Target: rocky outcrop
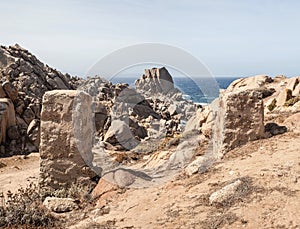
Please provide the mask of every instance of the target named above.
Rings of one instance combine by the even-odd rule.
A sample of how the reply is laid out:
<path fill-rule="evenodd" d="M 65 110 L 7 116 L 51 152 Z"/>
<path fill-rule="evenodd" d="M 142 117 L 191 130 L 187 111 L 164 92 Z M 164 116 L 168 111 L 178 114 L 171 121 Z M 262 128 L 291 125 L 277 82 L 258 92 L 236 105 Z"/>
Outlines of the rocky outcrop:
<path fill-rule="evenodd" d="M 84 91 L 91 95 L 93 99 L 93 109 L 97 134 L 100 139 L 115 145 L 121 145 L 129 139 L 134 139 L 135 142 L 139 141 L 147 136 L 147 132 L 144 126 L 140 122 L 146 119 L 150 116 L 159 119 L 160 117 L 153 109 L 145 98 L 133 88 L 129 88 L 128 84 L 113 84 L 100 77 L 93 78 L 89 78 L 79 89 Z M 132 144 L 136 146 L 136 143 Z"/>
<path fill-rule="evenodd" d="M 241 78 L 234 81 L 230 84 L 226 90 L 229 92 L 234 92 L 246 90 L 251 89 L 256 89 L 266 87 L 275 81 L 270 77 L 266 75 L 256 75 L 258 76 L 254 76 L 245 78 Z"/>
<path fill-rule="evenodd" d="M 229 151 L 250 141 L 256 140 L 264 137 L 264 112 L 263 101 L 260 93 L 255 90 L 245 90 L 247 91 L 233 92 L 222 91 L 219 97 L 219 106 L 214 124 L 212 138 L 215 156 L 220 158 Z"/>
<path fill-rule="evenodd" d="M 42 97 L 46 91 L 57 89 L 75 89 L 81 82 L 79 78 L 74 78 L 67 74 L 63 74 L 57 70 L 53 69 L 39 61 L 36 57 L 26 50 L 18 45 L 10 46 L 8 47 L 0 46 L 0 98 L 9 100 L 12 105 L 9 106 L 10 113 L 9 118 L 14 119 L 15 127 L 8 129 L 11 125 L 4 125 L 2 122 L 1 136 L 6 136 L 0 138 L 0 144 L 5 148 L 5 152 L 1 152 L 2 155 L 23 154 L 38 150 L 39 146 L 39 123 L 41 107 Z M 34 120 L 34 124 L 30 123 Z M 9 131 L 9 136 L 7 136 Z"/>
<path fill-rule="evenodd" d="M 259 75 L 251 77 L 238 79 L 231 83 L 227 90 L 229 92 L 236 92 L 250 89 L 254 89 L 261 93 L 264 100 L 265 108 L 266 106 L 265 113 L 277 111 L 278 112 L 290 110 L 295 111 L 298 109 L 293 106 L 300 100 L 300 77 L 287 78 L 284 76 L 277 76 L 273 78 L 265 75 Z"/>
<path fill-rule="evenodd" d="M 188 131 L 197 130 L 201 131 L 201 128 L 204 123 L 206 123 L 210 113 L 210 109 L 209 106 L 207 106 L 203 108 L 199 108 L 196 112 L 188 121 L 185 127 L 185 131 Z"/>
<path fill-rule="evenodd" d="M 232 149 L 245 143 L 252 140 L 284 133 L 288 129 L 284 126 L 280 126 L 275 123 L 269 123 L 264 127 L 263 123 L 265 115 L 270 115 L 268 113 L 285 111 L 291 107 L 293 112 L 299 110 L 297 103 L 300 99 L 297 100 L 300 77 L 287 78 L 283 76 L 278 76 L 274 78 L 260 75 L 258 76 L 235 80 L 225 91 L 221 92 L 219 99 L 219 107 L 214 125 L 213 138 L 215 153 L 220 156 Z M 263 107 L 265 103 L 266 108 Z"/>
<path fill-rule="evenodd" d="M 124 114 L 134 116 L 138 119 L 144 119 L 149 117 L 150 116 L 155 117 L 153 118 L 159 119 L 160 115 L 156 113 L 144 96 L 137 92 L 135 89 L 131 88 L 124 88 L 118 95 L 115 99 L 113 110 L 114 116 L 123 116 Z"/>
<path fill-rule="evenodd" d="M 43 106 L 41 116 L 41 120 L 40 167 L 40 187 L 44 190 L 52 190 L 70 187 L 74 183 L 81 185 L 92 185 L 91 178 L 97 175 L 89 168 L 92 168 L 93 154 L 92 156 L 93 137 L 92 100 L 90 96 L 86 93 L 73 90 L 56 90 L 45 93 L 43 100 Z"/>
<path fill-rule="evenodd" d="M 292 96 L 293 93 L 291 89 L 287 89 L 287 88 L 283 90 L 282 90 L 276 98 L 275 101 L 276 99 L 276 106 L 281 106 L 281 107 L 285 105 L 286 102 L 293 98 L 293 94 Z"/>
<path fill-rule="evenodd" d="M 148 86 L 160 88 L 160 97 L 151 95 L 151 90 L 146 92 L 142 90 L 131 88 L 126 84 L 113 84 L 100 77 L 90 78 L 78 89 L 85 91 L 93 97 L 96 129 L 99 139 L 114 145 L 122 145 L 127 149 L 134 147 L 143 139 L 153 136 L 152 133 L 161 131 L 165 134 L 173 135 L 173 134 L 183 130 L 181 123 L 191 117 L 197 108 L 194 104 L 181 98 L 176 100 L 169 95 L 163 93 L 179 92 L 174 87 L 172 78 L 165 68 L 154 70 L 146 70 L 147 74 L 153 75 L 157 79 L 161 79 L 151 82 L 144 82 L 144 89 Z M 163 82 L 163 78 L 173 85 L 171 86 Z M 167 92 L 167 88 L 172 89 Z M 161 129 L 156 127 L 161 125 Z M 177 94 L 173 94 L 175 97 Z"/>
<path fill-rule="evenodd" d="M 172 94 L 180 92 L 174 87 L 174 83 L 172 77 L 164 66 L 163 68 L 159 68 L 145 69 L 145 73 L 143 74 L 141 78 L 135 81 L 136 90 L 146 92 L 147 94 L 151 94 L 153 95 L 158 93 L 165 94 Z"/>
<path fill-rule="evenodd" d="M 214 161 L 223 157 L 226 153 L 235 148 L 257 139 L 271 137 L 278 134 L 282 134 L 289 130 L 297 132 L 296 123 L 297 121 L 291 118 L 291 122 L 287 121 L 283 126 L 269 121 L 264 127 L 264 119 L 266 115 L 268 120 L 273 120 L 272 116 L 276 116 L 281 112 L 286 113 L 288 111 L 299 112 L 300 104 L 300 97 L 298 98 L 298 90 L 300 77 L 287 78 L 283 76 L 278 76 L 273 78 L 263 75 L 235 80 L 226 90 L 222 90 L 218 99 L 214 100 L 211 104 L 200 109 L 189 119 L 185 128 L 185 133 L 194 130 L 201 132 L 206 138 L 211 139 L 209 149 L 205 157 L 200 157 L 185 168 L 188 175 L 198 172 L 206 158 L 210 157 Z"/>
<path fill-rule="evenodd" d="M 140 79 L 136 80 L 135 84 L 137 91 L 144 95 L 146 99 L 154 111 L 161 117 L 160 124 L 165 130 L 168 135 L 173 135 L 174 133 L 183 131 L 183 124 L 191 118 L 199 107 L 190 101 L 183 99 L 182 94 L 174 85 L 174 82 L 172 77 L 169 73 L 165 67 L 159 68 L 145 69 L 145 72 Z"/>

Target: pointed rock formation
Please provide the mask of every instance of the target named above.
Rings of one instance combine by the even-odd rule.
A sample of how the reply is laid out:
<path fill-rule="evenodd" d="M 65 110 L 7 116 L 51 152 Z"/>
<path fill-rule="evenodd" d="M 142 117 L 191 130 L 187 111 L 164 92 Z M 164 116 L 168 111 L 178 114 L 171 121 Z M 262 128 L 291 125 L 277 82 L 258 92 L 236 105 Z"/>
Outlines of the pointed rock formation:
<path fill-rule="evenodd" d="M 138 91 L 142 91 L 151 94 L 149 95 L 158 93 L 165 94 L 174 94 L 180 92 L 174 87 L 174 83 L 172 77 L 169 73 L 167 69 L 164 67 L 160 68 L 145 69 L 145 72 L 140 79 L 136 80 L 135 83 L 136 88 Z"/>

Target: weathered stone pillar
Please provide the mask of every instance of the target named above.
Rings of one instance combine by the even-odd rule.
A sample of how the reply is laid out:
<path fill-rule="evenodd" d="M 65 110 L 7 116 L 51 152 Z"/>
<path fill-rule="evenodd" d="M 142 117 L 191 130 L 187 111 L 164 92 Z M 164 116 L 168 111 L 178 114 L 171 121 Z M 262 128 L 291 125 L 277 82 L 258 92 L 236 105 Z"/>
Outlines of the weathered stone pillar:
<path fill-rule="evenodd" d="M 244 90 L 246 91 L 230 92 L 221 92 L 219 99 L 219 105 L 213 130 L 213 151 L 215 156 L 220 158 L 229 151 L 237 147 L 246 144 L 248 141 L 252 141 L 264 137 L 264 112 L 263 101 L 259 92 L 254 90 Z"/>
<path fill-rule="evenodd" d="M 91 178 L 96 175 L 91 169 L 93 157 L 92 152 L 94 129 L 92 110 L 92 97 L 84 92 L 72 90 L 55 90 L 44 93 L 41 115 L 41 120 L 40 167 L 40 188 L 47 190 L 52 190 L 66 188 L 75 183 L 81 185 L 85 185 L 90 184 Z"/>

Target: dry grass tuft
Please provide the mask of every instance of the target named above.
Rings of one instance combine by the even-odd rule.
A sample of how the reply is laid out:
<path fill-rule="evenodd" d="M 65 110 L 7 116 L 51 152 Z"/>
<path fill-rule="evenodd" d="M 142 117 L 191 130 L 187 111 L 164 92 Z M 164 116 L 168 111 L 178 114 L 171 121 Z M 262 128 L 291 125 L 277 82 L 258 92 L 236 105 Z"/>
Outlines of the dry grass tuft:
<path fill-rule="evenodd" d="M 203 221 L 201 223 L 203 229 L 215 229 L 220 228 L 225 225 L 230 225 L 237 221 L 239 218 L 234 213 L 230 212 L 223 212 L 219 213 L 215 213 L 211 214 Z"/>
<path fill-rule="evenodd" d="M 21 188 L 14 194 L 9 191 L 7 194 L 7 200 L 2 194 L 2 206 L 0 206 L 0 227 L 17 228 L 30 228 L 41 227 L 39 228 L 59 227 L 58 221 L 54 218 L 46 208 L 44 208 L 42 204 L 43 198 L 38 191 L 37 185 L 30 184 L 26 189 Z"/>

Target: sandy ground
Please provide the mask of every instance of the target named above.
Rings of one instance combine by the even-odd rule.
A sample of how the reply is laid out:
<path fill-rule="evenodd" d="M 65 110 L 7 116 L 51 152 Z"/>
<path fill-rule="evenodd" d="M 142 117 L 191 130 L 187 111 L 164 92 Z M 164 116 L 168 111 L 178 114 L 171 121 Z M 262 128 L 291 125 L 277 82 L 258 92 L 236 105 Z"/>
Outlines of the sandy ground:
<path fill-rule="evenodd" d="M 208 228 L 300 228 L 300 133 L 287 132 L 270 138 L 251 142 L 228 153 L 224 159 L 213 166 L 205 173 L 188 177 L 182 173 L 170 182 L 154 187 L 139 189 L 129 189 L 119 194 L 114 193 L 112 199 L 107 202 L 105 214 L 101 211 L 94 210 L 87 214 L 86 219 L 75 224 L 70 228 Z M 31 154 L 25 159 L 21 156 L 0 159 L 0 192 L 15 191 L 21 186 L 25 187 L 30 182 L 37 182 L 39 171 L 39 154 Z M 237 200 L 224 206 L 211 206 L 208 202 L 209 194 L 238 178 L 245 178 L 248 182 L 248 192 Z"/>
<path fill-rule="evenodd" d="M 25 157 L 23 156 L 16 156 L 4 158 L 0 158 L 0 193 L 5 193 L 6 195 L 7 191 L 15 192 L 21 187 L 25 188 L 31 183 L 37 183 L 39 175 L 39 153 L 33 153 Z"/>
<path fill-rule="evenodd" d="M 171 182 L 161 186 L 142 189 L 131 189 L 118 196 L 111 202 L 107 204 L 110 210 L 109 214 L 98 216 L 96 213 L 72 228 L 82 228 L 97 227 L 101 225 L 111 228 L 300 228 L 300 135 L 289 132 L 271 138 L 252 142 L 227 154 L 224 160 L 214 165 L 206 174 L 198 174 L 189 178 L 181 174 Z M 234 180 L 243 177 L 249 179 L 249 193 L 228 206 L 210 206 L 208 202 L 208 196 L 214 191 L 219 189 Z"/>

